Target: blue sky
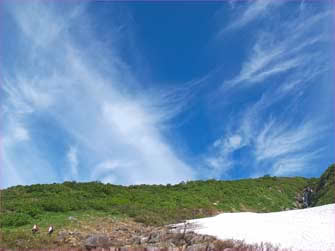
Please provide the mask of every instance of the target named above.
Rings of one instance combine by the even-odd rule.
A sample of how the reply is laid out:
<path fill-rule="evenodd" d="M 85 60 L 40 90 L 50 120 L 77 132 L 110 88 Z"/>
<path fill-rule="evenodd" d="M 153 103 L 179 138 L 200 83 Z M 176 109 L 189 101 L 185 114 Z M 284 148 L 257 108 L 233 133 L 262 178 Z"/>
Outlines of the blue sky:
<path fill-rule="evenodd" d="M 1 113 L 2 117 L 1 136 L 1 187 L 39 183 L 62 182 L 66 180 L 87 181 L 97 180 L 117 184 L 165 184 L 197 179 L 235 179 L 257 177 L 267 174 L 279 176 L 319 176 L 334 160 L 333 19 L 333 7 L 331 1 L 279 1 L 259 0 L 254 1 L 190 2 L 156 2 L 28 1 L 1 1 L 1 8 L 1 88 Z"/>

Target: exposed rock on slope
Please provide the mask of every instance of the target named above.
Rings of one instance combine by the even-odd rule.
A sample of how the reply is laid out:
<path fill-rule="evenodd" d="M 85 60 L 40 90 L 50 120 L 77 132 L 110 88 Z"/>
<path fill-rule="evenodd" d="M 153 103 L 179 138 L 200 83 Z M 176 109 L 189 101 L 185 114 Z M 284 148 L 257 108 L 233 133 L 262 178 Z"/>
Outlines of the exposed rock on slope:
<path fill-rule="evenodd" d="M 172 248 L 181 247 L 195 249 L 203 248 L 209 250 L 210 246 L 214 249 L 215 245 L 222 245 L 223 242 L 218 240 L 214 237 L 206 235 L 200 235 L 190 231 L 185 231 L 192 229 L 188 226 L 180 230 L 182 231 L 173 231 L 167 227 L 152 227 L 130 221 L 126 222 L 107 222 L 101 225 L 99 232 L 87 232 L 83 230 L 70 231 L 66 230 L 59 232 L 55 242 L 59 246 L 81 247 L 89 250 L 97 248 L 124 247 L 146 247 L 161 247 Z"/>

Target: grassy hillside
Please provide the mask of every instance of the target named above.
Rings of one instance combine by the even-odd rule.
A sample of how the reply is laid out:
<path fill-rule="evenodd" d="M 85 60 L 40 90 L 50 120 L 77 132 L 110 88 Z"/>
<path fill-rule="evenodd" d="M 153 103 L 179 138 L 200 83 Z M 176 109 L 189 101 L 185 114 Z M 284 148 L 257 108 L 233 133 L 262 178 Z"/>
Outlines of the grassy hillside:
<path fill-rule="evenodd" d="M 28 186 L 16 186 L 1 191 L 0 242 L 7 247 L 53 247 L 58 236 L 54 234 L 51 238 L 44 234 L 50 224 L 54 225 L 58 233 L 66 229 L 70 231 L 94 232 L 99 230 L 104 223 L 109 222 L 120 222 L 121 225 L 128 221 L 133 221 L 150 225 L 161 225 L 178 222 L 187 219 L 210 216 L 222 212 L 250 211 L 259 212 L 274 212 L 297 207 L 297 197 L 301 197 L 303 189 L 307 186 L 312 186 L 315 192 L 313 196 L 313 205 L 317 206 L 325 204 L 334 203 L 334 165 L 331 165 L 320 178 L 313 178 L 309 179 L 301 177 L 274 177 L 266 176 L 256 179 L 248 179 L 233 181 L 219 181 L 215 180 L 182 182 L 176 185 L 153 185 L 121 186 L 96 182 L 83 183 L 67 182 L 60 184 L 40 184 Z M 31 235 L 32 224 L 38 224 L 43 233 L 36 235 Z"/>
<path fill-rule="evenodd" d="M 60 184 L 40 184 L 28 186 L 16 186 L 3 190 L 1 194 L 2 205 L 0 219 L 1 226 L 5 228 L 16 227 L 42 221 L 51 214 L 83 214 L 87 212 L 94 212 L 121 217 L 130 217 L 136 221 L 152 225 L 157 225 L 178 222 L 187 219 L 207 216 L 222 212 L 246 211 L 263 212 L 272 212 L 296 207 L 296 198 L 307 185 L 313 186 L 316 192 L 313 197 L 313 205 L 317 206 L 325 204 L 334 203 L 334 165 L 331 165 L 319 179 L 310 179 L 299 177 L 290 178 L 265 176 L 257 179 L 248 179 L 232 181 L 220 181 L 214 180 L 185 182 L 175 185 L 151 185 L 121 186 L 96 182 L 83 183 L 67 182 Z"/>
<path fill-rule="evenodd" d="M 334 172 L 334 167 L 335 165 L 333 164 L 322 174 L 315 188 L 315 193 L 313 197 L 313 206 L 318 206 L 333 203 L 335 202 L 334 188 L 335 190 L 334 183 L 334 177 L 335 179 Z"/>
<path fill-rule="evenodd" d="M 41 220 L 50 213 L 60 213 L 94 211 L 103 212 L 110 215 L 130 217 L 139 222 L 156 225 L 176 222 L 187 219 L 212 215 L 218 212 L 248 211 L 263 212 L 277 211 L 295 207 L 295 197 L 311 180 L 299 177 L 290 178 L 264 177 L 257 179 L 249 179 L 234 181 L 219 181 L 215 180 L 201 181 L 192 181 L 175 185 L 140 185 L 127 187 L 95 182 L 86 183 L 66 182 L 62 184 L 50 184 L 12 187 L 2 191 L 2 206 L 1 223 L 3 227 L 15 227 L 32 223 Z"/>

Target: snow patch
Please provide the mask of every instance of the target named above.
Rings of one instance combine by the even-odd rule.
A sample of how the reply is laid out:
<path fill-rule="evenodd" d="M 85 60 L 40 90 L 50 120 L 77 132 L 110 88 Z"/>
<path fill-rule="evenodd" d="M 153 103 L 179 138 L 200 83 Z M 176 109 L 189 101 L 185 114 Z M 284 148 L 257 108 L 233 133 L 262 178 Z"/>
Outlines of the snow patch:
<path fill-rule="evenodd" d="M 249 212 L 233 213 L 224 213 L 213 217 L 191 220 L 187 221 L 198 226 L 194 231 L 200 234 L 206 234 L 214 236 L 222 240 L 228 239 L 243 240 L 249 244 L 269 242 L 274 245 L 278 245 L 283 249 L 287 249 L 307 251 L 335 251 L 335 203 L 317 207 L 270 213 L 253 213 Z"/>

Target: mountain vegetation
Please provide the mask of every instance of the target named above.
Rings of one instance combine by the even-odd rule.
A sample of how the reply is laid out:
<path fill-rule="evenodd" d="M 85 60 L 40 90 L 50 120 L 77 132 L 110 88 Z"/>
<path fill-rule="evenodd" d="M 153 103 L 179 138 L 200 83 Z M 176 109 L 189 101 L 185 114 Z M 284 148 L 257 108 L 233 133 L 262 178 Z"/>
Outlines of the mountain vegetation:
<path fill-rule="evenodd" d="M 46 230 L 49 224 L 54 225 L 56 230 L 72 225 L 70 217 L 76 218 L 82 222 L 94 221 L 107 217 L 108 219 L 129 220 L 148 226 L 160 226 L 184 221 L 188 219 L 205 217 L 225 212 L 272 212 L 293 209 L 302 207 L 301 200 L 303 189 L 308 186 L 314 190 L 312 197 L 312 206 L 317 206 L 334 203 L 334 163 L 318 178 L 290 177 L 272 177 L 268 175 L 255 179 L 246 179 L 230 181 L 217 180 L 195 181 L 182 182 L 175 185 L 140 185 L 122 186 L 98 182 L 78 183 L 73 181 L 60 184 L 38 184 L 27 186 L 14 186 L 1 191 L 1 209 L 0 220 L 3 243 L 13 243 L 16 238 L 25 239 L 31 232 L 32 224 L 37 224 Z"/>
<path fill-rule="evenodd" d="M 312 206 L 319 206 L 327 204 L 334 203 L 335 199 L 334 190 L 335 190 L 334 181 L 334 164 L 333 164 L 322 174 L 315 187 L 315 192 L 312 199 L 313 199 Z"/>

